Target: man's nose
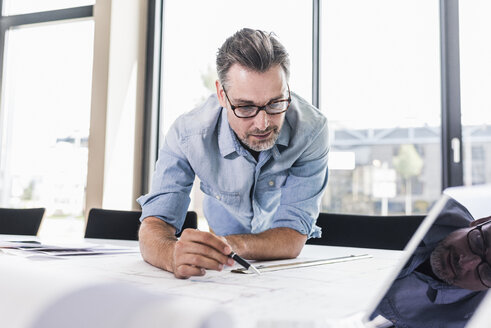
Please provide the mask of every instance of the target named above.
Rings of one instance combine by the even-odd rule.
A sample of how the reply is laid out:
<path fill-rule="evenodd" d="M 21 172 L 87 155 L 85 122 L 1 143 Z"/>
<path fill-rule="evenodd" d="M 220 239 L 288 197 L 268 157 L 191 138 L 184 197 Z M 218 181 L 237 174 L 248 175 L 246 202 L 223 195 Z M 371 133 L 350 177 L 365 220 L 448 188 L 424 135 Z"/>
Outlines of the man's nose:
<path fill-rule="evenodd" d="M 255 117 L 255 127 L 260 130 L 264 131 L 265 130 L 269 127 L 269 116 L 266 112 L 265 110 L 260 110 L 258 114 Z"/>
<path fill-rule="evenodd" d="M 482 261 L 481 257 L 478 256 L 474 254 L 468 254 L 464 255 L 460 255 L 459 262 L 459 266 L 465 271 L 472 271 L 476 269 L 476 268 Z"/>

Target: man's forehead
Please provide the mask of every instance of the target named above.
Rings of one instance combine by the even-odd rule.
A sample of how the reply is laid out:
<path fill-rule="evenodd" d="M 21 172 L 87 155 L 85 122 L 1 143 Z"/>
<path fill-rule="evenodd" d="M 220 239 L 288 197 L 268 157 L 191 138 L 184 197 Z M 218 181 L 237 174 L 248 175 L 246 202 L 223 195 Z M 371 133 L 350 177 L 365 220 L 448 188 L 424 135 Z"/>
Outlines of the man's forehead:
<path fill-rule="evenodd" d="M 286 77 L 285 73 L 283 69 L 280 65 L 273 66 L 268 69 L 264 71 L 260 71 L 254 70 L 237 64 L 233 64 L 230 68 L 227 73 L 227 84 L 229 88 L 233 85 L 239 86 L 243 83 L 247 84 L 249 81 L 253 80 L 260 83 L 262 82 L 269 83 L 275 82 L 281 84 L 285 84 L 282 82 L 286 81 Z"/>
<path fill-rule="evenodd" d="M 242 89 L 230 87 L 226 89 L 227 94 L 235 101 L 250 102 L 256 102 L 260 100 L 274 100 L 287 97 L 288 95 L 288 87 L 286 86 L 272 90 L 256 92 L 253 88 L 249 89 L 245 88 L 240 88 Z"/>
<path fill-rule="evenodd" d="M 260 75 L 258 76 L 264 75 L 268 73 L 273 73 L 280 74 L 286 77 L 284 70 L 281 65 L 277 64 L 270 67 L 264 70 L 258 70 L 241 65 L 237 63 L 236 63 L 231 66 L 227 72 L 227 76 L 228 78 L 235 77 L 240 77 L 246 75 Z"/>
<path fill-rule="evenodd" d="M 491 222 L 491 216 L 487 216 L 489 217 L 485 217 L 480 219 L 483 223 L 484 224 L 490 222 Z"/>
<path fill-rule="evenodd" d="M 479 226 L 484 230 L 491 230 L 491 216 L 490 218 L 486 218 L 486 220 L 484 220 L 475 226 Z"/>

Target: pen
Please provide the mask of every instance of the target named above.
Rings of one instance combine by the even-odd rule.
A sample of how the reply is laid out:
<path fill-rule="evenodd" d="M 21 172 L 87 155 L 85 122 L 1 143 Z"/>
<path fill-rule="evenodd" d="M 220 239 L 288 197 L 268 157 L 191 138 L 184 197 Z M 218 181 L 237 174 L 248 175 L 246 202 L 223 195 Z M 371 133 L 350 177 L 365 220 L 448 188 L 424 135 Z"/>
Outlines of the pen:
<path fill-rule="evenodd" d="M 228 256 L 233 259 L 238 263 L 248 270 L 249 268 L 253 270 L 256 274 L 261 275 L 260 271 L 251 264 L 238 255 L 234 252 L 231 252 Z"/>

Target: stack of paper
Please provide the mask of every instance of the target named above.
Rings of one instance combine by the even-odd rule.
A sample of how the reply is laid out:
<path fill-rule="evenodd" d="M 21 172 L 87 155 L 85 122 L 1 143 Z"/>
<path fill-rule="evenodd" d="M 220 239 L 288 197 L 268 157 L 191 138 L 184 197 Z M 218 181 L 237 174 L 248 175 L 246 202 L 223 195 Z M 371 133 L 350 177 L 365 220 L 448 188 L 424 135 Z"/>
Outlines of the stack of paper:
<path fill-rule="evenodd" d="M 91 255 L 104 255 L 113 254 L 134 253 L 138 253 L 139 249 L 136 247 L 125 247 L 93 244 L 87 243 L 67 245 L 51 245 L 43 244 L 34 240 L 29 241 L 0 241 L 0 250 L 4 253 L 25 257 L 42 256 L 47 257 L 68 256 Z"/>

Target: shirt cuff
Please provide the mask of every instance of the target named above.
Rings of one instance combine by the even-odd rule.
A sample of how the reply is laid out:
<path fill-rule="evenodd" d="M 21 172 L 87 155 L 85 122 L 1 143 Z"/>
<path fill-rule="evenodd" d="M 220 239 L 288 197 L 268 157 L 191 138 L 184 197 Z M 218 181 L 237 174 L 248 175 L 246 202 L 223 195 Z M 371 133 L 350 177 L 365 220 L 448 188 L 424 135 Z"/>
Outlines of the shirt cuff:
<path fill-rule="evenodd" d="M 180 233 L 185 220 L 186 215 L 190 200 L 189 196 L 187 194 L 179 193 L 168 193 L 164 194 L 160 194 L 157 196 L 151 194 L 139 197 L 136 201 L 142 206 L 142 214 L 139 221 L 143 221 L 147 217 L 152 216 L 157 217 L 176 228 L 176 234 Z"/>
<path fill-rule="evenodd" d="M 280 206 L 275 214 L 271 228 L 276 228 L 283 227 L 290 228 L 297 231 L 302 234 L 307 235 L 308 239 L 313 238 L 321 238 L 321 228 L 315 225 L 316 220 L 306 214 L 302 211 L 296 208 L 289 206 Z"/>

